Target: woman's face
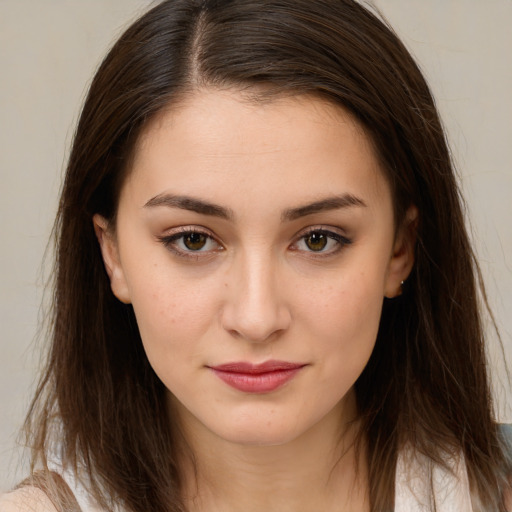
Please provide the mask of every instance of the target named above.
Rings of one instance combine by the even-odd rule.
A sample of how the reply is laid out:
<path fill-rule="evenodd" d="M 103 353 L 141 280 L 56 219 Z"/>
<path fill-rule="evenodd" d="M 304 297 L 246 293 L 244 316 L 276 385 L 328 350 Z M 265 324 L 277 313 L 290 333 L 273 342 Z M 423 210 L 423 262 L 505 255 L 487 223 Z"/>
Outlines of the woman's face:
<path fill-rule="evenodd" d="M 236 443 L 266 445 L 286 443 L 323 424 L 354 419 L 353 385 L 368 361 L 376 339 L 384 296 L 396 296 L 412 265 L 411 245 L 399 229 L 396 238 L 391 194 L 368 139 L 351 117 L 340 108 L 310 97 L 279 99 L 264 103 L 248 102 L 239 91 L 202 91 L 175 108 L 163 113 L 149 125 L 138 145 L 132 169 L 121 191 L 115 233 L 110 231 L 101 217 L 95 216 L 96 229 L 114 293 L 121 301 L 132 303 L 148 359 L 164 385 L 187 430 Z"/>

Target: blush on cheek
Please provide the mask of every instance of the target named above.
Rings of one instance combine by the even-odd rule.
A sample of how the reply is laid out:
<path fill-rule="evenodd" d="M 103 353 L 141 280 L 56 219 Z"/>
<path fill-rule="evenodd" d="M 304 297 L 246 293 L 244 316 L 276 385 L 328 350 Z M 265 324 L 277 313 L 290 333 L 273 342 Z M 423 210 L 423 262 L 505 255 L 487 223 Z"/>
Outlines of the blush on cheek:
<path fill-rule="evenodd" d="M 357 361 L 360 356 L 365 360 L 372 352 L 376 339 L 382 311 L 383 297 L 374 287 L 366 286 L 364 281 L 358 281 L 358 287 L 354 286 L 350 292 L 345 289 L 338 293 L 331 295 L 329 304 L 324 307 L 329 308 L 328 320 L 330 326 L 329 331 L 338 333 L 334 341 L 339 350 L 343 351 L 348 359 L 354 357 Z"/>
<path fill-rule="evenodd" d="M 310 307 L 315 304 L 314 311 L 319 311 L 339 322 L 343 322 L 359 324 L 364 326 L 368 321 L 375 323 L 380 321 L 383 299 L 383 294 L 379 288 L 363 279 L 349 278 L 338 287 L 331 285 L 328 287 L 326 292 L 315 295 L 313 299 L 311 293 L 306 299 Z"/>

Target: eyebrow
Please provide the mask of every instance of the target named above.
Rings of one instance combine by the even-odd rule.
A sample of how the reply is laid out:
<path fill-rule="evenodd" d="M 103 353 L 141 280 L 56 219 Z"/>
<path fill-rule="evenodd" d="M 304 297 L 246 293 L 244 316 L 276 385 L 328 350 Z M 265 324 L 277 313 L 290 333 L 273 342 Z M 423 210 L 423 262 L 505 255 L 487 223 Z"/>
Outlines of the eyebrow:
<path fill-rule="evenodd" d="M 172 208 L 177 208 L 195 212 L 204 215 L 218 217 L 223 219 L 230 220 L 234 218 L 232 210 L 223 207 L 203 200 L 187 196 L 174 195 L 170 194 L 161 194 L 152 198 L 147 202 L 145 203 L 144 207 L 157 207 L 164 206 Z"/>
<path fill-rule="evenodd" d="M 359 207 L 367 207 L 366 203 L 358 197 L 351 194 L 342 194 L 344 195 L 330 197 L 305 205 L 285 210 L 281 217 L 282 221 L 291 221 L 306 216 L 327 211 L 347 208 L 356 206 Z"/>
<path fill-rule="evenodd" d="M 144 208 L 163 207 L 177 208 L 195 212 L 204 215 L 212 216 L 228 220 L 234 219 L 234 214 L 232 210 L 201 199 L 185 196 L 169 194 L 159 194 L 145 203 Z M 344 194 L 340 196 L 333 196 L 304 205 L 288 209 L 283 212 L 281 216 L 281 221 L 292 221 L 302 217 L 327 211 L 340 209 L 357 206 L 360 207 L 367 207 L 366 203 L 361 199 L 351 194 Z"/>

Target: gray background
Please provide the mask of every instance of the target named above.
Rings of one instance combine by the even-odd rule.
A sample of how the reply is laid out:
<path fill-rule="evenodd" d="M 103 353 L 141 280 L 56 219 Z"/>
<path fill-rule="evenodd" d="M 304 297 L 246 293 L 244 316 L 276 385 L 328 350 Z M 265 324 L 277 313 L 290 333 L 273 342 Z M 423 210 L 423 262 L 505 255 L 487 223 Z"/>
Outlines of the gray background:
<path fill-rule="evenodd" d="M 40 341 L 35 343 L 45 273 L 42 262 L 55 212 L 59 187 L 70 140 L 87 85 L 106 49 L 127 24 L 151 3 L 147 0 L 0 0 L 0 241 L 0 323 L 2 336 L 0 346 L 0 489 L 9 488 L 26 470 L 16 436 L 29 400 L 38 367 Z M 501 331 L 507 359 L 512 360 L 512 120 L 512 0 L 375 0 L 378 6 L 419 61 L 431 84 L 445 123 L 467 201 L 471 228 L 487 286 L 491 304 Z M 499 416 L 502 421 L 512 421 L 512 395 L 504 371 L 503 358 L 493 333 L 489 328 L 489 355 L 493 370 Z"/>

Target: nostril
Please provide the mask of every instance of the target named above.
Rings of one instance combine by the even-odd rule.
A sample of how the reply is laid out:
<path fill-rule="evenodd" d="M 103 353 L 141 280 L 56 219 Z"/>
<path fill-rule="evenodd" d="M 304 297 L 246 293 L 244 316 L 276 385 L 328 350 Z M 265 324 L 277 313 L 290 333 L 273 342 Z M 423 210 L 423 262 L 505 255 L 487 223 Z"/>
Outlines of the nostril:
<path fill-rule="evenodd" d="M 275 263 L 269 254 L 264 255 L 257 251 L 244 251 L 239 259 L 235 263 L 226 279 L 223 280 L 224 302 L 221 313 L 221 324 L 223 328 L 236 338 L 258 343 L 267 342 L 273 339 L 288 328 L 290 323 L 290 314 L 284 300 L 283 291 L 279 284 Z"/>
<path fill-rule="evenodd" d="M 253 310 L 244 307 L 242 303 L 224 309 L 222 323 L 223 328 L 233 336 L 239 339 L 244 339 L 251 342 L 260 343 L 271 341 L 289 328 L 291 316 L 287 310 L 281 305 L 267 303 L 265 309 Z"/>

